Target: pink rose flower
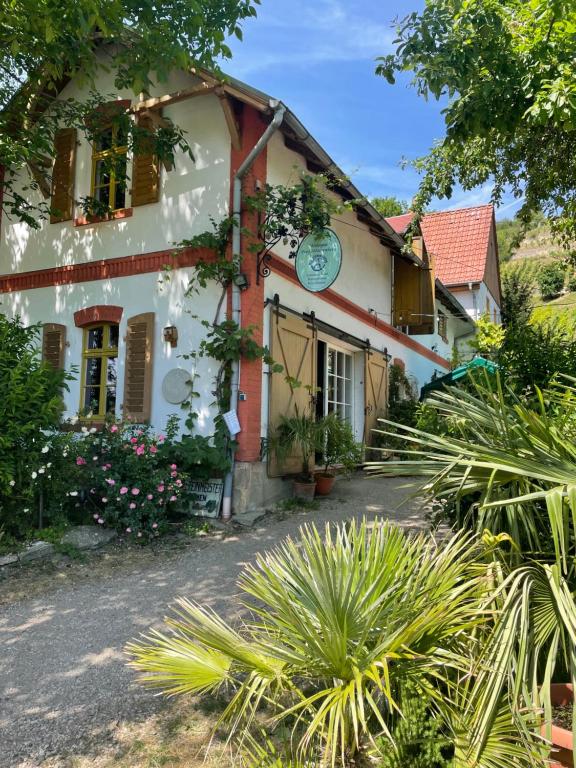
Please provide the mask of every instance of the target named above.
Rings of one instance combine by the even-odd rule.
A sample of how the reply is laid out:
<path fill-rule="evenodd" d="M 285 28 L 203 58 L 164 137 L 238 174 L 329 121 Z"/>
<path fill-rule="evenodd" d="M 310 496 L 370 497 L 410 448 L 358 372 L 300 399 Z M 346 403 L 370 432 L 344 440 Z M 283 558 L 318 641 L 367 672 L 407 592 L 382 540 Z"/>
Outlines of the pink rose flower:
<path fill-rule="evenodd" d="M 136 454 L 139 455 L 143 455 L 145 451 L 145 446 L 143 445 L 139 445 L 136 449 Z"/>
<path fill-rule="evenodd" d="M 131 492 L 133 496 L 139 495 L 140 491 L 141 490 L 137 488 L 133 488 Z"/>
<path fill-rule="evenodd" d="M 97 513 L 93 514 L 93 518 L 96 519 L 100 518 L 99 517 L 99 515 L 100 514 Z"/>
<path fill-rule="evenodd" d="M 151 494 L 147 494 L 147 498 L 148 500 L 152 500 L 153 499 L 153 495 Z"/>
<path fill-rule="evenodd" d="M 177 469 L 177 465 L 175 464 L 171 464 L 170 467 L 171 470 L 175 470 Z"/>
<path fill-rule="evenodd" d="M 128 491 L 128 489 L 126 486 L 122 486 L 124 487 L 121 487 L 119 492 L 121 495 L 125 495 Z"/>
<path fill-rule="evenodd" d="M 143 431 L 141 430 L 137 430 L 136 434 L 139 436 L 141 436 L 143 433 Z"/>
<path fill-rule="evenodd" d="M 176 481 L 176 485 L 179 487 L 183 486 L 182 485 L 182 481 L 181 479 L 177 479 Z"/>
<path fill-rule="evenodd" d="M 152 454 L 156 454 L 158 450 L 156 445 L 151 445 L 149 449 L 150 453 Z"/>
<path fill-rule="evenodd" d="M 112 478 L 106 478 L 106 483 L 110 485 L 111 486 L 115 485 L 115 480 Z"/>
<path fill-rule="evenodd" d="M 152 526 L 153 529 L 155 529 L 159 526 L 158 525 L 157 523 L 153 523 Z"/>
<path fill-rule="evenodd" d="M 165 438 L 163 435 L 159 435 L 157 439 L 158 439 L 158 442 L 164 442 Z"/>
<path fill-rule="evenodd" d="M 105 466 L 106 470 L 111 469 L 112 465 L 111 463 L 107 463 Z"/>
<path fill-rule="evenodd" d="M 138 441 L 137 437 L 132 437 L 130 440 L 130 441 L 132 444 L 136 444 Z"/>
<path fill-rule="evenodd" d="M 115 433 L 118 431 L 118 426 L 114 424 L 110 426 L 110 432 Z"/>
<path fill-rule="evenodd" d="M 104 519 L 100 518 L 98 518 L 98 524 L 104 524 Z"/>
<path fill-rule="evenodd" d="M 129 527 L 127 528 L 126 529 L 126 533 L 131 533 L 132 531 L 133 530 Z"/>
<path fill-rule="evenodd" d="M 177 500 L 177 497 L 174 495 L 173 494 L 170 498 L 170 502 L 173 502 Z"/>
<path fill-rule="evenodd" d="M 177 477 L 177 473 L 176 471 L 172 471 L 171 473 L 171 477 Z"/>
<path fill-rule="evenodd" d="M 81 466 L 81 465 L 85 465 L 87 463 L 85 459 L 83 457 L 79 456 L 76 459 L 76 465 Z"/>
<path fill-rule="evenodd" d="M 133 502 L 132 501 L 129 505 L 130 510 L 131 509 L 135 509 L 136 508 L 136 504 Z"/>
<path fill-rule="evenodd" d="M 159 485 L 158 485 L 157 489 L 161 494 L 164 490 L 164 486 L 165 485 L 161 484 Z"/>

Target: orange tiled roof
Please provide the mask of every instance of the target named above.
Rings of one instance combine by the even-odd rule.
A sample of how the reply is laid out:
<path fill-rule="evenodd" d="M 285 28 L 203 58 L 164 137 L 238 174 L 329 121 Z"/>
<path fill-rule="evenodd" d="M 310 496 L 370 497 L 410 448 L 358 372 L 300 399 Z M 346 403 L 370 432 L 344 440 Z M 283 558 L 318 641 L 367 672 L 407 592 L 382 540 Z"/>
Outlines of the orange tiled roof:
<path fill-rule="evenodd" d="M 449 286 L 482 281 L 484 277 L 489 247 L 489 241 L 493 217 L 493 205 L 487 205 L 432 213 L 424 216 L 421 222 L 421 229 L 428 253 L 434 256 L 436 275 L 444 285 Z M 398 234 L 404 234 L 412 219 L 412 213 L 386 219 Z"/>

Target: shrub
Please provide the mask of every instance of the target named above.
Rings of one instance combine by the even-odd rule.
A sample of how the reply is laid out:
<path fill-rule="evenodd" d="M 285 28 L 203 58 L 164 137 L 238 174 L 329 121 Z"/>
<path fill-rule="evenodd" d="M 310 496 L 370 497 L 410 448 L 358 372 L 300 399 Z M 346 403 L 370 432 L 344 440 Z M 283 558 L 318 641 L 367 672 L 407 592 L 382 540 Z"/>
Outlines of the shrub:
<path fill-rule="evenodd" d="M 171 457 L 172 442 L 163 435 L 155 435 L 150 427 L 116 423 L 109 423 L 100 433 L 94 428 L 83 427 L 80 435 L 68 440 L 62 454 L 67 461 L 68 475 L 68 486 L 61 503 L 61 510 L 69 516 L 80 508 L 98 524 L 116 528 L 121 532 L 139 539 L 155 537 L 166 528 L 169 511 L 174 508 L 184 489 L 185 478 Z M 57 438 L 51 451 L 62 451 L 62 442 Z"/>
<path fill-rule="evenodd" d="M 131 666 L 143 674 L 142 681 L 169 694 L 213 695 L 225 687 L 235 693 L 221 720 L 229 724 L 229 735 L 243 737 L 262 703 L 272 723 L 289 722 L 301 755 L 315 764 L 346 764 L 381 734 L 394 750 L 394 729 L 401 718 L 401 689 L 409 681 L 426 708 L 434 709 L 446 726 L 447 738 L 458 750 L 461 764 L 495 768 L 532 765 L 534 756 L 524 715 L 502 702 L 503 666 L 509 662 L 501 642 L 482 644 L 490 636 L 493 613 L 487 591 L 493 583 L 479 559 L 479 544 L 470 537 L 455 537 L 437 547 L 427 535 L 409 536 L 394 525 L 377 522 L 373 525 L 351 523 L 329 526 L 321 533 L 313 526 L 303 528 L 298 541 L 289 541 L 245 567 L 239 582 L 244 615 L 237 629 L 208 609 L 182 598 L 166 632 L 153 629 L 141 640 L 127 645 Z M 492 723 L 497 723 L 497 734 L 491 734 Z"/>
<path fill-rule="evenodd" d="M 0 521 L 4 526 L 7 535 L 23 536 L 34 523 L 34 513 L 36 509 L 36 488 L 33 475 L 41 464 L 42 454 L 47 438 L 45 432 L 58 424 L 63 410 L 62 390 L 71 376 L 42 362 L 38 351 L 40 326 L 24 327 L 19 318 L 9 319 L 0 314 Z"/>
<path fill-rule="evenodd" d="M 571 272 L 568 277 L 567 284 L 567 286 L 570 292 L 576 292 L 576 272 Z"/>
<path fill-rule="evenodd" d="M 565 276 L 565 270 L 563 265 L 557 262 L 554 262 L 541 267 L 538 277 L 538 284 L 543 299 L 550 299 L 560 294 L 564 286 Z"/>

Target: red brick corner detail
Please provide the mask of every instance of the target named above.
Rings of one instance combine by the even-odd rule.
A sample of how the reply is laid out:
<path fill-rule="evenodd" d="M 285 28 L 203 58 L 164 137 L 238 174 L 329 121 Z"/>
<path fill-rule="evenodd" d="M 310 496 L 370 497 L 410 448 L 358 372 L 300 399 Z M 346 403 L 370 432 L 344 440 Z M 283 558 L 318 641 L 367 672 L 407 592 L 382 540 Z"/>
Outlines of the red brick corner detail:
<path fill-rule="evenodd" d="M 74 313 L 74 318 L 75 326 L 81 328 L 99 322 L 119 323 L 123 313 L 123 308 L 118 306 L 108 305 L 97 305 L 80 310 Z"/>

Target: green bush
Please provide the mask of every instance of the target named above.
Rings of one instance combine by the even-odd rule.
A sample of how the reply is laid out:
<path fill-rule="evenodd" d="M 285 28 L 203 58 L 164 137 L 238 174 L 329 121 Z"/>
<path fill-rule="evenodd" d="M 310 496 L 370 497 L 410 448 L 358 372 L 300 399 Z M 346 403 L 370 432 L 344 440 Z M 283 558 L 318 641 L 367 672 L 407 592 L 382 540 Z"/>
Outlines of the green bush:
<path fill-rule="evenodd" d="M 0 314 L 0 521 L 8 535 L 21 537 L 36 523 L 37 497 L 36 480 L 40 467 L 44 465 L 43 455 L 47 440 L 46 431 L 58 425 L 63 409 L 62 391 L 71 376 L 42 362 L 39 352 L 40 326 L 24 327 L 19 318 L 9 319 Z"/>
<path fill-rule="evenodd" d="M 567 282 L 567 286 L 570 292 L 576 292 L 576 272 L 571 272 L 568 276 Z"/>
<path fill-rule="evenodd" d="M 543 265 L 538 275 L 538 285 L 543 299 L 550 299 L 555 297 L 560 294 L 564 286 L 565 278 L 565 269 L 563 265 L 557 262 Z"/>
<path fill-rule="evenodd" d="M 62 515 L 70 519 L 80 514 L 93 520 L 96 524 L 115 528 L 124 534 L 139 539 L 150 539 L 165 530 L 170 510 L 174 508 L 185 490 L 186 477 L 173 459 L 173 425 L 168 429 L 168 436 L 154 434 L 152 427 L 118 423 L 110 423 L 101 431 L 83 426 L 81 434 L 63 437 L 56 435 L 46 458 L 53 458 L 53 466 L 62 458 L 65 462 L 58 477 L 51 471 L 52 479 L 56 478 L 56 484 L 49 489 L 49 493 Z"/>

